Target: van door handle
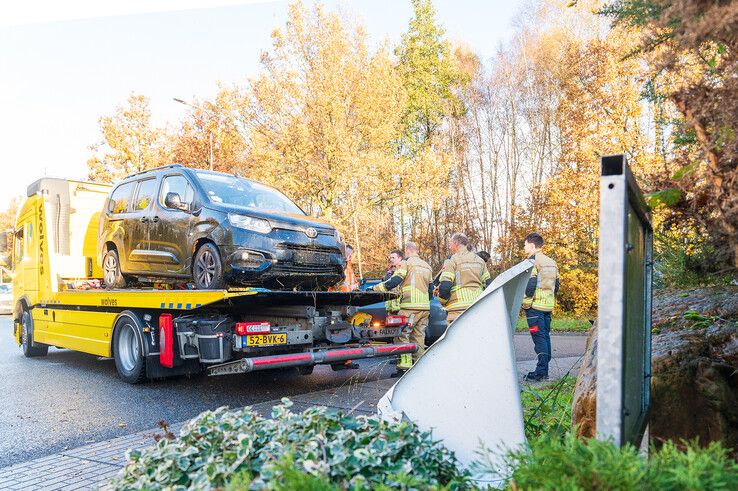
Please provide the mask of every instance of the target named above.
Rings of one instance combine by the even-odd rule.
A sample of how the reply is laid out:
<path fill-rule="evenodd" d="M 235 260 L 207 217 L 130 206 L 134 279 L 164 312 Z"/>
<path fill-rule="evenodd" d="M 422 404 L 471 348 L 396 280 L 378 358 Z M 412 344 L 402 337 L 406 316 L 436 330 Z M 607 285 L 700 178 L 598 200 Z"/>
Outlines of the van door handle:
<path fill-rule="evenodd" d="M 152 223 L 153 222 L 157 222 L 159 221 L 159 217 L 157 216 L 155 216 L 151 218 Z"/>

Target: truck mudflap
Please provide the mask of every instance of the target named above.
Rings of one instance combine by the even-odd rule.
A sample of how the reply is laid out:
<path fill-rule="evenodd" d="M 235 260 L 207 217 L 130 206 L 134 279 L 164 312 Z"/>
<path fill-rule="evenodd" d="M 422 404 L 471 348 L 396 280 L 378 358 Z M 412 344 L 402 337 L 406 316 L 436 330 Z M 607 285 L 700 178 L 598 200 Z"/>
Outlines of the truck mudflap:
<path fill-rule="evenodd" d="M 207 369 L 208 375 L 213 376 L 243 373 L 269 369 L 308 366 L 319 364 L 330 364 L 352 360 L 382 357 L 411 353 L 415 353 L 418 349 L 417 345 L 412 343 L 396 344 L 346 347 L 318 350 L 308 352 L 274 355 L 246 358 L 212 366 Z"/>

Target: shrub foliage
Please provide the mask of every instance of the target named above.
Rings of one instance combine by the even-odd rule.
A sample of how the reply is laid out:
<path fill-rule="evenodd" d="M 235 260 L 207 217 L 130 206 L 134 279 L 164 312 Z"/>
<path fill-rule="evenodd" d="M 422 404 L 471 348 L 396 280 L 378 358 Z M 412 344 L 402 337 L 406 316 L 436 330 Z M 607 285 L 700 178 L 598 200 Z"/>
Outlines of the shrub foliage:
<path fill-rule="evenodd" d="M 655 489 L 682 490 L 738 490 L 738 464 L 729 457 L 727 450 L 715 442 L 706 448 L 700 448 L 695 441 L 678 445 L 668 441 L 659 450 L 652 449 L 648 460 L 639 455 L 633 446 L 619 448 L 611 443 L 594 439 L 580 441 L 571 433 L 562 438 L 539 437 L 531 440 L 529 448 L 509 453 L 507 463 L 514 470 L 508 486 L 512 489 L 561 490 L 646 490 Z"/>
<path fill-rule="evenodd" d="M 261 417 L 249 408 L 232 411 L 223 408 L 203 413 L 183 427 L 180 437 L 172 440 L 162 439 L 154 448 L 129 451 L 127 464 L 122 473 L 111 481 L 106 489 L 209 489 L 225 487 L 233 480 L 235 488 L 280 489 L 296 478 L 293 469 L 305 475 L 304 484 L 309 487 L 330 483 L 353 489 L 365 489 L 381 487 L 412 489 L 426 489 L 445 486 L 456 488 L 468 488 L 468 475 L 458 470 L 455 456 L 432 438 L 430 433 L 420 431 L 410 422 L 389 423 L 372 416 L 347 416 L 340 412 L 322 407 L 312 407 L 299 414 L 290 411 L 291 402 L 284 398 L 282 404 L 273 408 L 271 419 Z"/>

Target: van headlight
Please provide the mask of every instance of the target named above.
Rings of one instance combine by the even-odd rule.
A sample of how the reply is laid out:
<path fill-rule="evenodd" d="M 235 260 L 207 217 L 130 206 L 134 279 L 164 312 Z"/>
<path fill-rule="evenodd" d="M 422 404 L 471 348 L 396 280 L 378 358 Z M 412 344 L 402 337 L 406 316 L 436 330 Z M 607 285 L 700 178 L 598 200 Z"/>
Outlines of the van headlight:
<path fill-rule="evenodd" d="M 228 215 L 228 219 L 231 224 L 236 227 L 265 234 L 270 232 L 272 228 L 268 220 L 239 214 L 229 213 Z"/>

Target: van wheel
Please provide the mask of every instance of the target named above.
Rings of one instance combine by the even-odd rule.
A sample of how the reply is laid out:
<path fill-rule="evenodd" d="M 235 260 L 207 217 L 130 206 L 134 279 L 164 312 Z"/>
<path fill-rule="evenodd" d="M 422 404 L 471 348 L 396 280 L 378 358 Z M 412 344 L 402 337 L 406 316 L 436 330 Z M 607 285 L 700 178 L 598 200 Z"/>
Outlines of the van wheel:
<path fill-rule="evenodd" d="M 48 352 L 48 345 L 33 342 L 33 320 L 30 312 L 25 309 L 22 316 L 21 335 L 21 344 L 24 356 L 29 357 L 35 357 L 46 356 Z"/>
<path fill-rule="evenodd" d="M 224 287 L 223 272 L 222 264 L 219 252 L 216 246 L 210 243 L 204 243 L 196 252 L 193 262 L 193 280 L 197 289 L 220 289 Z"/>
<path fill-rule="evenodd" d="M 136 384 L 144 380 L 146 375 L 145 364 L 145 355 L 142 337 L 139 329 L 135 322 L 129 317 L 123 315 L 116 324 L 113 344 L 114 358 L 117 371 L 123 381 L 132 384 Z"/>
<path fill-rule="evenodd" d="M 119 257 L 117 250 L 111 248 L 105 255 L 103 259 L 103 280 L 105 288 L 111 289 L 116 288 L 125 288 L 126 282 L 121 272 Z"/>

